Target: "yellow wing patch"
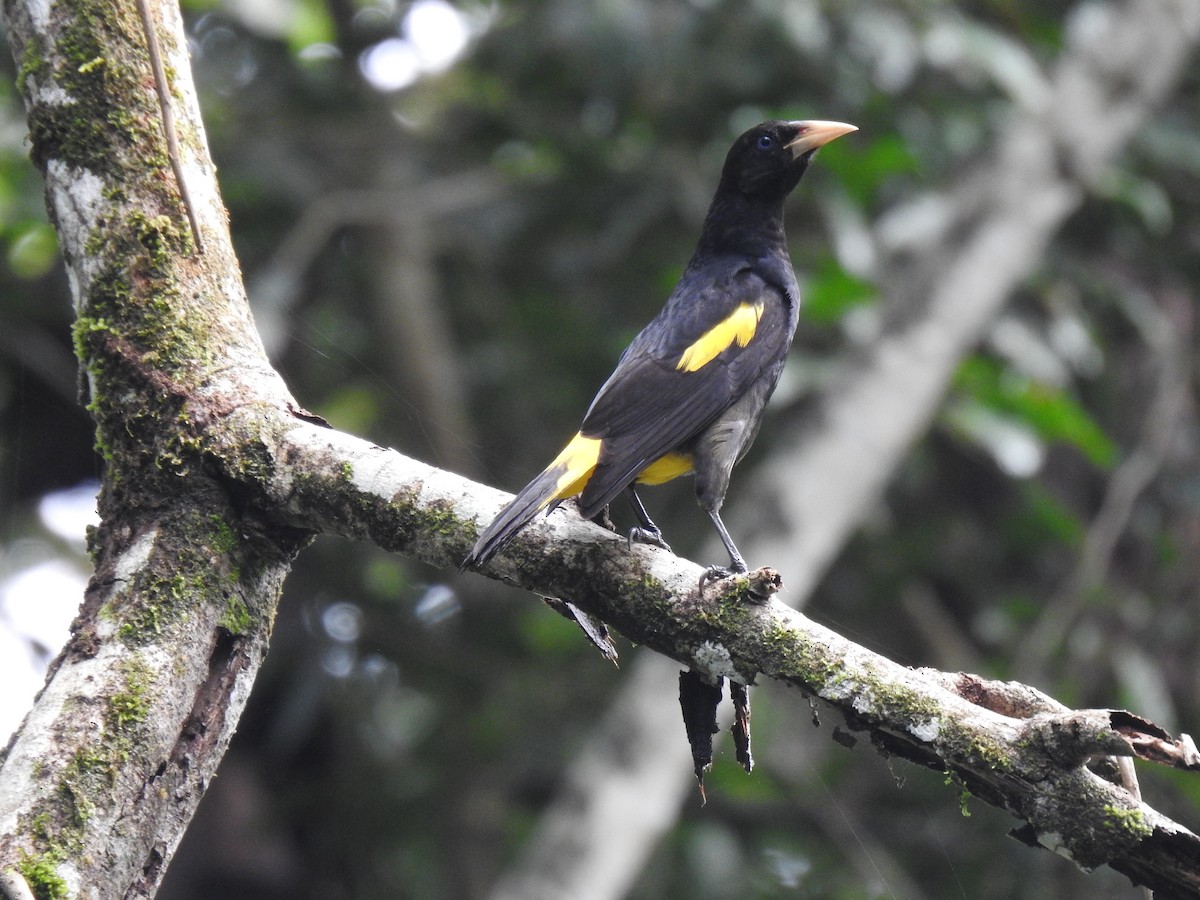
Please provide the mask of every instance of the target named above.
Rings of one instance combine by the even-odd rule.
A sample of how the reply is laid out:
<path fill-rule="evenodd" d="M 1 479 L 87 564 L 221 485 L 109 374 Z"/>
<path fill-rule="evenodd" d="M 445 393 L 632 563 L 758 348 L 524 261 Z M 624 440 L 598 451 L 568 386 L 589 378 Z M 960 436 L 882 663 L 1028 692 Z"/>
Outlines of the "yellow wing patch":
<path fill-rule="evenodd" d="M 557 477 L 554 493 L 538 507 L 543 508 L 553 502 L 576 496 L 584 490 L 598 462 L 602 441 L 597 438 L 588 438 L 578 432 L 546 470 Z M 664 455 L 641 471 L 636 478 L 637 483 L 657 485 L 691 473 L 694 469 L 693 456 L 687 453 L 673 452 Z"/>
<path fill-rule="evenodd" d="M 677 371 L 692 372 L 699 370 L 736 342 L 740 347 L 745 347 L 754 336 L 764 308 L 762 301 L 753 304 L 747 303 L 741 304 L 725 319 L 710 329 L 684 351 L 676 365 Z"/>
<path fill-rule="evenodd" d="M 569 498 L 581 492 L 586 485 L 594 470 L 599 458 L 601 443 L 600 438 L 590 438 L 578 433 L 549 466 L 547 472 L 561 470 L 557 477 L 555 492 L 542 503 L 540 508 L 548 505 L 553 501 Z"/>
<path fill-rule="evenodd" d="M 672 452 L 661 457 L 641 471 L 635 480 L 639 483 L 654 485 L 661 484 L 692 472 L 694 468 L 694 462 L 691 454 L 676 452 Z"/>

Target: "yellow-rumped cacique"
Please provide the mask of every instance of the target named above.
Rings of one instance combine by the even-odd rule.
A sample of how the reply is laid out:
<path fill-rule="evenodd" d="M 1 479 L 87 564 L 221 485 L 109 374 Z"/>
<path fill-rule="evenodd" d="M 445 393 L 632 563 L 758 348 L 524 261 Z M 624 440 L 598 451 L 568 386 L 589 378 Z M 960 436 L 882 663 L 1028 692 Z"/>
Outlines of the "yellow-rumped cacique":
<path fill-rule="evenodd" d="M 858 129 L 838 121 L 767 121 L 738 136 L 728 154 L 694 254 L 661 312 L 636 336 L 593 401 L 577 433 L 548 467 L 523 488 L 484 530 L 461 567 L 481 567 L 539 513 L 575 496 L 582 515 L 594 519 L 624 490 L 639 522 L 628 538 L 670 549 L 637 495 L 637 485 L 662 483 L 684 475 L 693 474 L 697 501 L 710 518 L 730 556 L 729 568 L 710 566 L 701 582 L 748 570 L 720 515 L 732 470 L 758 433 L 766 402 L 776 386 L 797 327 L 800 294 L 785 242 L 783 206 L 820 146 Z"/>

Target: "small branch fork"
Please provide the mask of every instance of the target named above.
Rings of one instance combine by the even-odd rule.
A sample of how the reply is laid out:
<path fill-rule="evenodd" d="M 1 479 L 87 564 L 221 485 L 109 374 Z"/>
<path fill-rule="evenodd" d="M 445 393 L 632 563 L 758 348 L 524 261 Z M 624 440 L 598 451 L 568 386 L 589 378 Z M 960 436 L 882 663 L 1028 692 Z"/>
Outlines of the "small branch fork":
<path fill-rule="evenodd" d="M 198 220 L 183 169 L 170 92 L 149 0 L 135 0 L 140 15 L 153 74 L 156 92 L 160 108 L 169 161 L 176 181 L 181 201 L 187 217 L 197 252 L 203 253 L 204 247 Z"/>

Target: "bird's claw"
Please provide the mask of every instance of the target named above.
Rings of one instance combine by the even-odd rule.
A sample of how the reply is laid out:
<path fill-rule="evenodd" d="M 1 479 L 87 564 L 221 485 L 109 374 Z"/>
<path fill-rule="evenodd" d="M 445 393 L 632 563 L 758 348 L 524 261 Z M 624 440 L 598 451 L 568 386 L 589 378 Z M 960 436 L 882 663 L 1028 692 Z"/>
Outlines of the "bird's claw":
<path fill-rule="evenodd" d="M 631 550 L 635 541 L 639 543 L 648 544 L 658 547 L 668 552 L 673 553 L 672 549 L 663 537 L 660 529 L 635 526 L 628 533 L 628 545 Z"/>
<path fill-rule="evenodd" d="M 710 582 L 716 582 L 736 575 L 745 574 L 748 570 L 744 565 L 739 567 L 737 566 L 725 567 L 715 565 L 707 567 L 700 577 L 699 582 L 699 593 L 703 595 L 706 584 Z"/>

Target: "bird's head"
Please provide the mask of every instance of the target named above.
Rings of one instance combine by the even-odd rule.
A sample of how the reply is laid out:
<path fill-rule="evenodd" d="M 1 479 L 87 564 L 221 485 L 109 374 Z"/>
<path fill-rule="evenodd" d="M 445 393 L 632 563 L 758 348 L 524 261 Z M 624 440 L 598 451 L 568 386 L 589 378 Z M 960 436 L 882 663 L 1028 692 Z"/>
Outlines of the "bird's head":
<path fill-rule="evenodd" d="M 737 139 L 728 154 L 722 174 L 722 185 L 749 196 L 781 200 L 796 186 L 817 149 L 838 137 L 857 130 L 856 126 L 834 121 L 807 120 L 803 121 L 768 121 L 751 128 Z"/>

